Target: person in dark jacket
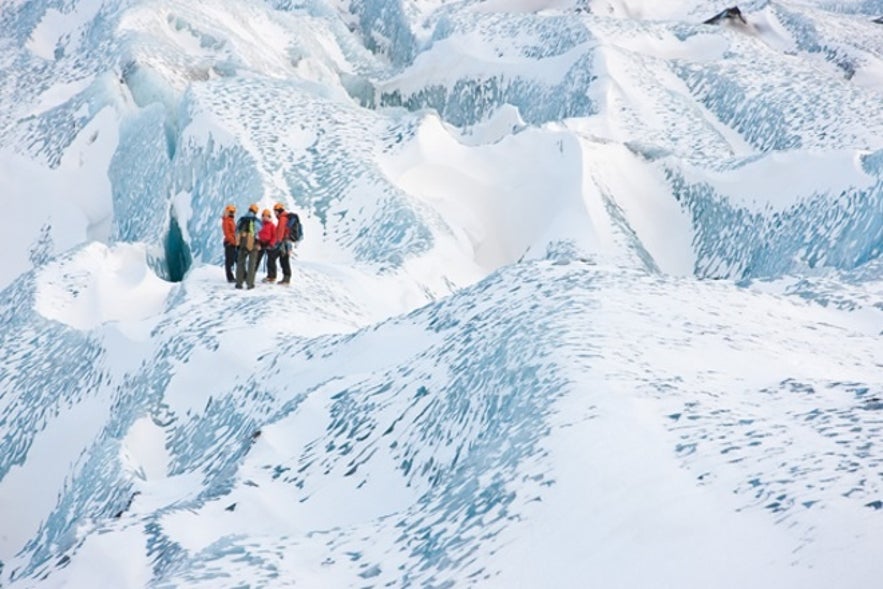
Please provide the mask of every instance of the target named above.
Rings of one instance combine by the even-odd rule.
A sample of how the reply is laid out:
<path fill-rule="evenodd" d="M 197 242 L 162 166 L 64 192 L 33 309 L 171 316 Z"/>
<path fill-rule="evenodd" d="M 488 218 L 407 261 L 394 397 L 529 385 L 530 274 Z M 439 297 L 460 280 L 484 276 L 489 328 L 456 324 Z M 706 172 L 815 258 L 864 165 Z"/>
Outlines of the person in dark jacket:
<path fill-rule="evenodd" d="M 234 205 L 230 204 L 225 207 L 225 213 L 222 218 L 222 226 L 224 249 L 224 260 L 226 277 L 229 284 L 235 282 L 234 269 L 237 253 L 235 225 L 236 226 L 234 218 L 236 210 Z"/>
<path fill-rule="evenodd" d="M 272 220 L 272 212 L 268 209 L 264 209 L 261 216 L 262 226 L 258 235 L 258 243 L 260 247 L 257 259 L 257 266 L 259 267 L 265 252 L 267 256 L 267 276 L 261 281 L 265 283 L 274 283 L 276 280 L 276 261 L 273 255 L 276 243 L 276 233 L 277 229 L 275 224 Z"/>
<path fill-rule="evenodd" d="M 288 215 L 283 204 L 278 201 L 274 206 L 274 211 L 277 219 L 276 232 L 276 240 L 275 257 L 278 258 L 282 271 L 283 276 L 279 284 L 284 285 L 290 284 L 291 278 L 290 256 L 291 248 L 291 243 L 288 238 Z M 271 258 L 275 266 L 275 260 L 271 257 Z"/>
<path fill-rule="evenodd" d="M 236 237 L 238 249 L 238 255 L 236 273 L 236 288 L 241 289 L 244 281 L 247 285 L 248 290 L 254 288 L 254 282 L 257 265 L 257 256 L 260 248 L 257 238 L 261 228 L 261 223 L 257 216 L 258 204 L 251 204 L 247 214 L 243 216 L 237 221 L 236 230 Z"/>

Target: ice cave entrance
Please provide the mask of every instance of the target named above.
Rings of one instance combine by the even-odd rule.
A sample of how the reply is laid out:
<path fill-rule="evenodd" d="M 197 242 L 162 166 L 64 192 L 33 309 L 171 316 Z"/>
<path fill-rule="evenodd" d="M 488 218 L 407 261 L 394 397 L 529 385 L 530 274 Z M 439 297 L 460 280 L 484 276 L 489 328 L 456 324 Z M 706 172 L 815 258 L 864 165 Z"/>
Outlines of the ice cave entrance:
<path fill-rule="evenodd" d="M 189 246 L 185 240 L 176 216 L 173 211 L 170 217 L 169 229 L 166 236 L 164 245 L 167 275 L 167 279 L 172 282 L 181 282 L 192 263 L 192 258 Z"/>

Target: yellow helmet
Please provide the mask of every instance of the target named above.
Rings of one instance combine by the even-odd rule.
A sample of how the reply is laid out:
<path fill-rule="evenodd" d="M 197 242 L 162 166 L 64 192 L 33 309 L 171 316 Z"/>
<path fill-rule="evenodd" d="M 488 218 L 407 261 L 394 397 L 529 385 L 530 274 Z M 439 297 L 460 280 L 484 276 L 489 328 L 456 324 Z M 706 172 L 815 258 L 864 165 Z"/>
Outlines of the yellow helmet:
<path fill-rule="evenodd" d="M 228 204 L 225 208 L 225 213 L 229 213 L 228 214 L 237 212 L 236 211 L 236 207 L 232 204 Z"/>
<path fill-rule="evenodd" d="M 276 202 L 274 206 L 274 211 L 284 211 L 285 209 L 285 205 L 280 202 Z"/>
<path fill-rule="evenodd" d="M 259 207 L 257 204 L 253 203 L 249 206 L 248 210 L 251 212 L 256 213 L 259 211 Z"/>
<path fill-rule="evenodd" d="M 265 209 L 261 212 L 261 216 L 264 217 L 269 217 L 271 216 L 271 212 L 269 209 Z"/>

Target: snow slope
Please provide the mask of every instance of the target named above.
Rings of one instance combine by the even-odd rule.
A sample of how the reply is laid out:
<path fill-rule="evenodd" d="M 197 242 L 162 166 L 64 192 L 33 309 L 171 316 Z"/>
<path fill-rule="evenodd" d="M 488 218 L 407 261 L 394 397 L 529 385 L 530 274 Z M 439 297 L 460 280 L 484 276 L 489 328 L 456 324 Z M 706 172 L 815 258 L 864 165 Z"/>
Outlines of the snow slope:
<path fill-rule="evenodd" d="M 723 8 L 709 1 L 575 0 L 462 1 L 414 0 L 226 0 L 205 5 L 172 0 L 7 1 L 0 9 L 0 179 L 12 225 L 0 273 L 0 587 L 870 587 L 883 572 L 875 553 L 883 538 L 880 437 L 883 382 L 883 134 L 880 127 L 883 56 L 876 3 L 812 0 L 742 4 L 746 23 L 700 24 Z M 306 238 L 295 251 L 293 284 L 236 291 L 222 279 L 219 218 L 225 204 L 270 206 L 278 200 L 302 214 Z"/>

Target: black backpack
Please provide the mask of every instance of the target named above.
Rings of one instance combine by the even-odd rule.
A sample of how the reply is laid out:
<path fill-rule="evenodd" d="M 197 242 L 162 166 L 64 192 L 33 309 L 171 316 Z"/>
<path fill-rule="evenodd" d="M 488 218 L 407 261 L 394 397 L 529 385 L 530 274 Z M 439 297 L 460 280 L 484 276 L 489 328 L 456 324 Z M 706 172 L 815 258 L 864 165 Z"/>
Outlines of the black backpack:
<path fill-rule="evenodd" d="M 253 229 L 252 219 L 247 216 L 241 216 L 237 223 L 236 231 L 243 234 L 252 233 L 254 232 Z"/>
<path fill-rule="evenodd" d="M 254 218 L 247 216 L 243 216 L 238 220 L 236 228 L 236 242 L 237 246 L 243 247 L 250 252 L 254 249 L 255 238 L 256 240 L 255 231 Z M 243 243 L 243 237 L 245 238 Z"/>
<path fill-rule="evenodd" d="M 287 233 L 289 241 L 298 242 L 303 239 L 303 230 L 301 222 L 298 215 L 292 212 L 288 212 L 287 227 L 288 231 Z"/>

